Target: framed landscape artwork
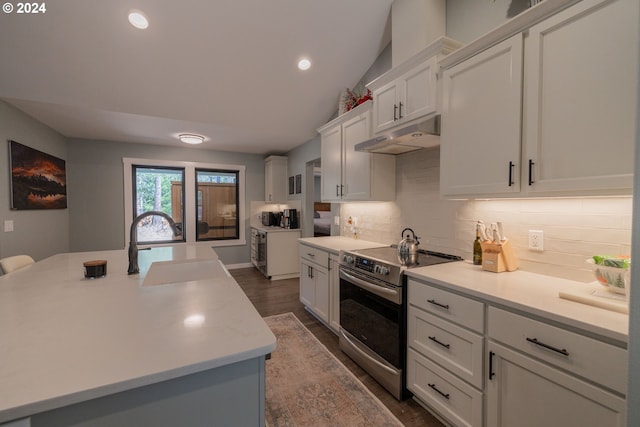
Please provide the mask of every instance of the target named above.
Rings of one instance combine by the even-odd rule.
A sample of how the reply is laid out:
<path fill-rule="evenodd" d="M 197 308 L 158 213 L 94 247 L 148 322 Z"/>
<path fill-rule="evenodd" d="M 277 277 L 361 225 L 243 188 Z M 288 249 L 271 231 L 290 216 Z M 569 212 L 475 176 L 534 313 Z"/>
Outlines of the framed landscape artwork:
<path fill-rule="evenodd" d="M 45 209 L 62 209 L 67 208 L 66 179 L 66 165 L 64 160 L 21 144 L 15 141 L 9 140 L 9 156 L 11 176 L 10 185 L 11 209 L 16 210 Z"/>

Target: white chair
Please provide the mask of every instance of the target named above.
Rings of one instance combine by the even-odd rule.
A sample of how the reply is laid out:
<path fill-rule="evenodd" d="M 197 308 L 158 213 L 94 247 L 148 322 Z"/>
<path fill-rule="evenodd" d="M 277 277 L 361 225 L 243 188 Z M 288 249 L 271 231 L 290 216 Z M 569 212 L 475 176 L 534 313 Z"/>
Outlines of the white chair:
<path fill-rule="evenodd" d="M 0 267 L 5 275 L 19 269 L 29 266 L 35 262 L 33 258 L 27 255 L 17 255 L 15 256 L 7 257 L 0 260 Z"/>

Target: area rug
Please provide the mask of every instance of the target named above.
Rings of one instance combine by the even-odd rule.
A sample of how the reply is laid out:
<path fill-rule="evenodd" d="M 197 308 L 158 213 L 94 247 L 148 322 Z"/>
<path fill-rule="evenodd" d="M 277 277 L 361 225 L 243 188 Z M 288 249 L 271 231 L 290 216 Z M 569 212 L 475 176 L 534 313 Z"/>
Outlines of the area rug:
<path fill-rule="evenodd" d="M 268 317 L 264 319 L 277 338 L 277 347 L 266 362 L 266 424 L 270 427 L 295 426 L 350 426 L 402 426 L 399 420 L 307 329 L 292 312 Z"/>

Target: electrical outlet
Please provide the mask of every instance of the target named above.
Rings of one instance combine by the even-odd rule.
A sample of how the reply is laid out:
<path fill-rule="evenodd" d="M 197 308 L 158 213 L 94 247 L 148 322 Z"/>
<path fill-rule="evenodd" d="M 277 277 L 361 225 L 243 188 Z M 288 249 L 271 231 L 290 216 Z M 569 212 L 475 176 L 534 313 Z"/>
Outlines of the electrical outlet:
<path fill-rule="evenodd" d="M 14 231 L 14 221 L 12 220 L 5 220 L 4 223 L 4 232 L 10 232 Z"/>
<path fill-rule="evenodd" d="M 543 242 L 544 235 L 542 230 L 529 230 L 528 241 L 528 249 L 532 251 L 537 251 L 542 252 L 544 247 Z"/>

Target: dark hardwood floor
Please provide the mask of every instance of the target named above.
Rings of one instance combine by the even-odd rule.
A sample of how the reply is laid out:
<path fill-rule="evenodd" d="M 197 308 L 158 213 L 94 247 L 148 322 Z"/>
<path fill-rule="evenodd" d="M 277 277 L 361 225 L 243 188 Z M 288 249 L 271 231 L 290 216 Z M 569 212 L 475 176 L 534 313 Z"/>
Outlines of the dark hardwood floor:
<path fill-rule="evenodd" d="M 299 279 L 289 279 L 274 281 L 268 280 L 254 268 L 243 268 L 229 271 L 263 317 L 289 312 L 293 312 L 304 325 L 376 396 L 380 399 L 403 424 L 408 427 L 418 426 L 435 427 L 443 427 L 441 423 L 411 398 L 400 403 L 338 348 L 338 337 L 329 329 L 308 312 L 299 300 Z"/>

